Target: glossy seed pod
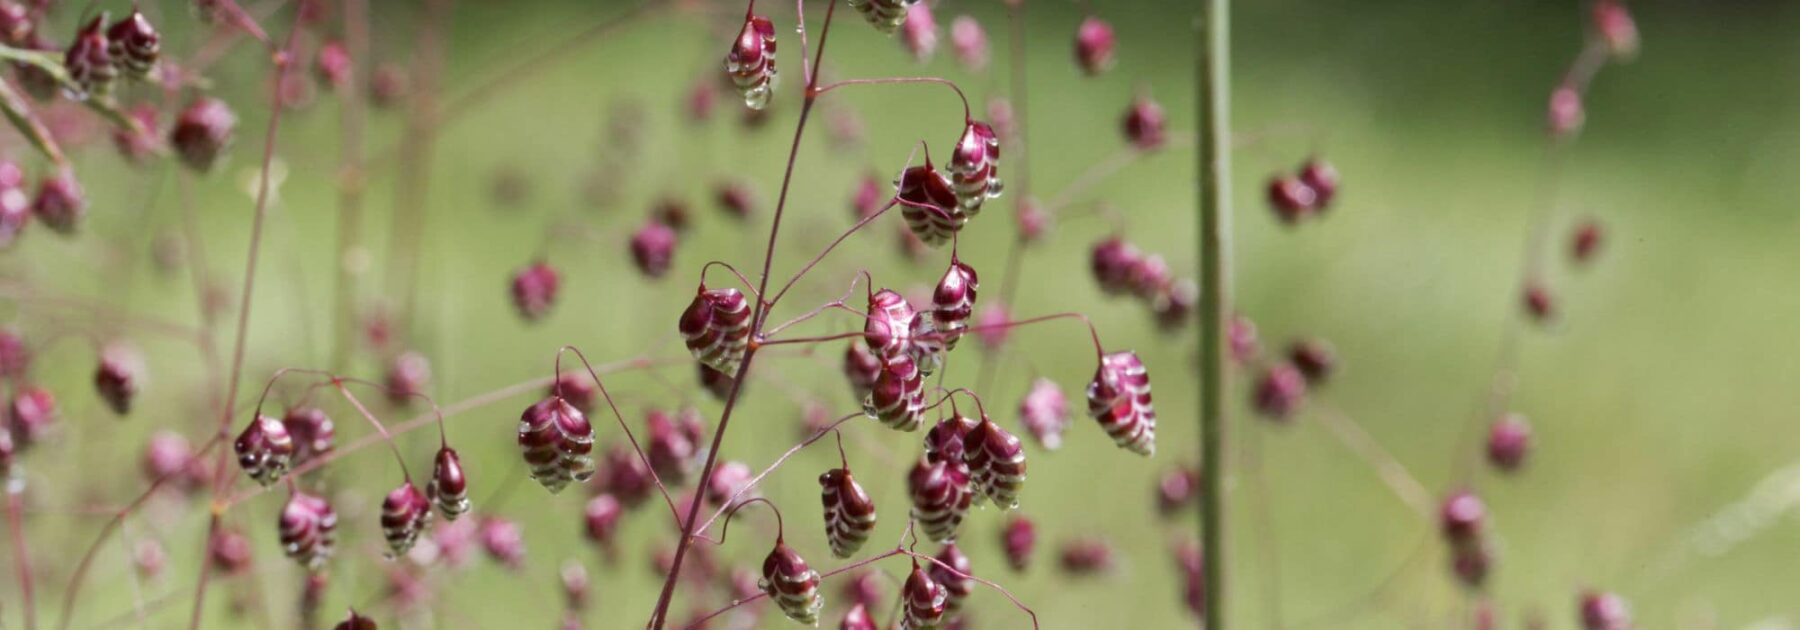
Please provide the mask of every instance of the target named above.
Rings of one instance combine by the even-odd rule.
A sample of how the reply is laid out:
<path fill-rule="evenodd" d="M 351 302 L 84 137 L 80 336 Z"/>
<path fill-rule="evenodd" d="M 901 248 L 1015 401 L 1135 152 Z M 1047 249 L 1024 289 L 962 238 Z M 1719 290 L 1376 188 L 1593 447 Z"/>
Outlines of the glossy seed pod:
<path fill-rule="evenodd" d="M 724 68 L 733 85 L 743 98 L 746 107 L 756 110 L 765 108 L 777 84 L 778 76 L 776 65 L 777 44 L 774 26 L 767 17 L 751 15 L 747 18 L 724 61 Z"/>
<path fill-rule="evenodd" d="M 274 484 L 287 472 L 296 449 L 294 442 L 284 425 L 279 421 L 269 416 L 257 415 L 233 443 L 240 467 L 254 480 L 264 487 Z"/>
<path fill-rule="evenodd" d="M 933 324 L 946 350 L 954 349 L 958 341 L 967 329 L 975 307 L 979 286 L 979 278 L 974 268 L 960 261 L 953 255 L 950 266 L 934 290 L 931 315 Z"/>
<path fill-rule="evenodd" d="M 593 431 L 584 414 L 560 397 L 549 397 L 527 408 L 522 415 L 518 430 L 518 442 L 525 460 L 530 467 L 530 475 L 552 493 L 560 492 L 568 483 L 586 481 L 595 472 L 595 465 L 590 453 L 593 445 Z"/>
<path fill-rule="evenodd" d="M 833 555 L 840 558 L 848 558 L 859 550 L 866 542 L 877 523 L 878 517 L 875 504 L 870 496 L 853 477 L 849 469 L 831 469 L 820 476 L 826 533 Z"/>
<path fill-rule="evenodd" d="M 927 155 L 923 165 L 906 168 L 896 183 L 896 197 L 901 207 L 902 215 L 909 230 L 926 245 L 937 247 L 949 242 L 953 236 L 961 230 L 971 217 L 970 213 L 962 207 L 951 180 L 938 170 Z"/>
<path fill-rule="evenodd" d="M 1087 391 L 1090 415 L 1096 419 L 1102 428 L 1120 447 L 1145 456 L 1153 456 L 1155 449 L 1156 416 L 1153 405 L 1150 380 L 1145 367 L 1134 352 L 1122 351 L 1105 355 Z"/>
<path fill-rule="evenodd" d="M 912 505 L 911 514 L 929 539 L 940 543 L 952 541 L 973 500 L 967 468 L 962 462 L 948 459 L 932 462 L 921 456 L 908 476 L 908 487 Z"/>
<path fill-rule="evenodd" d="M 824 602 L 819 590 L 821 578 L 800 555 L 779 539 L 774 548 L 766 558 L 762 567 L 762 578 L 757 586 L 791 619 L 802 624 L 816 625 Z"/>
<path fill-rule="evenodd" d="M 964 460 L 971 472 L 971 482 L 977 498 L 985 497 L 1000 509 L 1009 510 L 1018 507 L 1018 497 L 1026 479 L 1026 459 L 1021 440 L 985 417 L 963 437 Z"/>
<path fill-rule="evenodd" d="M 427 494 L 446 520 L 453 521 L 470 510 L 471 506 L 465 473 L 458 453 L 452 448 L 445 446 L 438 451 L 435 458 L 432 477 L 427 487 Z"/>
<path fill-rule="evenodd" d="M 1000 196 L 1003 191 L 1003 183 L 997 172 L 1000 155 L 1000 141 L 992 127 L 983 122 L 969 121 L 953 152 L 951 159 L 946 166 L 959 207 L 972 218 L 978 213 L 986 200 Z"/>
<path fill-rule="evenodd" d="M 947 589 L 928 575 L 915 559 L 912 570 L 902 588 L 902 608 L 901 629 L 906 630 L 920 630 L 938 628 L 945 620 L 948 595 Z"/>
<path fill-rule="evenodd" d="M 394 556 L 403 555 L 413 547 L 421 533 L 429 523 L 431 515 L 431 503 L 428 498 L 408 480 L 389 493 L 384 499 L 380 521 L 384 536 Z"/>
<path fill-rule="evenodd" d="M 692 355 L 702 363 L 728 375 L 734 373 L 747 352 L 751 312 L 750 306 L 742 292 L 735 288 L 707 289 L 703 286 L 678 321 L 678 329 Z"/>
<path fill-rule="evenodd" d="M 278 517 L 278 537 L 285 554 L 310 570 L 319 569 L 334 551 L 337 514 L 325 499 L 302 492 L 294 492 Z"/>

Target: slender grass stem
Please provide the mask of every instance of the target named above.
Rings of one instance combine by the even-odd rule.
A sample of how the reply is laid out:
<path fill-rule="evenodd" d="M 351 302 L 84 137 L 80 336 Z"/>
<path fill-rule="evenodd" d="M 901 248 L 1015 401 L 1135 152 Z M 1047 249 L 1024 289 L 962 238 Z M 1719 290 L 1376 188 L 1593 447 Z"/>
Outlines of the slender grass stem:
<path fill-rule="evenodd" d="M 1225 329 L 1229 322 L 1230 280 L 1230 121 L 1229 0 L 1204 0 L 1200 5 L 1197 72 L 1199 235 L 1198 248 L 1200 287 L 1200 411 L 1203 489 L 1201 502 L 1204 573 L 1205 627 L 1209 630 L 1223 630 L 1227 618 L 1226 487 L 1226 416 L 1224 393 L 1227 387 Z"/>

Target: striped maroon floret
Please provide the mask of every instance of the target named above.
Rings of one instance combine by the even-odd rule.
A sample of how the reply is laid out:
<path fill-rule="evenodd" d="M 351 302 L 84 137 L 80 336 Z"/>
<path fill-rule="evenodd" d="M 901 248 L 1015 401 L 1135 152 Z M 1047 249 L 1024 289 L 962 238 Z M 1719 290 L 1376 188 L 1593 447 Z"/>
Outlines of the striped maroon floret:
<path fill-rule="evenodd" d="M 1000 196 L 1003 190 L 1003 183 L 997 173 L 997 166 L 1000 156 L 1000 142 L 992 127 L 983 122 L 969 121 L 955 148 L 950 162 L 946 165 L 959 206 L 971 218 L 978 214 L 983 203 L 988 199 Z"/>
<path fill-rule="evenodd" d="M 979 286 L 978 275 L 972 267 L 960 261 L 953 255 L 951 264 L 933 292 L 932 322 L 946 350 L 953 349 L 967 327 L 973 314 Z"/>
<path fill-rule="evenodd" d="M 278 481 L 288 470 L 296 448 L 293 440 L 285 427 L 280 421 L 266 415 L 257 415 L 234 442 L 234 448 L 240 465 L 251 478 L 266 487 Z"/>
<path fill-rule="evenodd" d="M 934 247 L 943 245 L 967 223 L 972 215 L 961 206 L 951 180 L 937 170 L 927 154 L 924 164 L 907 168 L 896 183 L 896 196 L 901 206 L 903 218 L 911 232 L 926 244 Z"/>
<path fill-rule="evenodd" d="M 735 288 L 706 289 L 704 285 L 678 321 L 679 331 L 693 356 L 704 364 L 726 374 L 733 373 L 747 352 L 751 311 L 743 294 Z"/>
<path fill-rule="evenodd" d="M 1122 351 L 1105 355 L 1087 391 L 1090 415 L 1098 421 L 1102 429 L 1122 448 L 1147 456 L 1154 455 L 1156 417 L 1152 402 L 1151 385 L 1147 370 L 1134 352 Z"/>
<path fill-rule="evenodd" d="M 953 541 L 958 529 L 972 502 L 973 496 L 967 467 L 962 461 L 947 458 L 934 462 L 922 456 L 915 465 L 908 477 L 909 494 L 912 502 L 911 514 L 931 541 L 943 543 Z"/>
<path fill-rule="evenodd" d="M 766 106 L 777 82 L 776 56 L 777 48 L 775 30 L 771 21 L 764 16 L 748 16 L 724 62 L 725 71 L 749 108 L 761 110 Z"/>
<path fill-rule="evenodd" d="M 335 544 L 336 513 L 325 499 L 302 492 L 294 492 L 278 517 L 278 536 L 285 554 L 311 571 L 320 568 L 333 552 Z"/>
<path fill-rule="evenodd" d="M 584 415 L 560 397 L 549 397 L 527 408 L 522 415 L 518 431 L 518 443 L 530 468 L 530 475 L 552 493 L 560 492 L 568 483 L 585 481 L 594 474 L 595 464 L 590 454 L 593 444 L 593 431 Z"/>
<path fill-rule="evenodd" d="M 762 568 L 762 578 L 758 585 L 790 619 L 806 625 L 816 625 L 823 602 L 819 589 L 821 579 L 818 573 L 810 568 L 805 560 L 783 542 L 778 540 L 774 548 L 764 561 Z"/>
<path fill-rule="evenodd" d="M 387 495 L 383 503 L 380 521 L 384 536 L 394 556 L 403 555 L 412 548 L 421 533 L 429 523 L 431 514 L 431 504 L 425 495 L 408 480 Z"/>
<path fill-rule="evenodd" d="M 971 472 L 972 487 L 977 499 L 985 497 L 1000 509 L 1009 510 L 1018 507 L 1018 496 L 1026 478 L 1026 458 L 1019 438 L 1003 429 L 984 416 L 980 422 L 963 438 L 964 460 Z"/>
<path fill-rule="evenodd" d="M 832 469 L 820 476 L 826 531 L 833 555 L 840 558 L 847 558 L 858 551 L 866 542 L 877 523 L 878 516 L 874 502 L 865 490 L 856 482 L 848 469 Z"/>

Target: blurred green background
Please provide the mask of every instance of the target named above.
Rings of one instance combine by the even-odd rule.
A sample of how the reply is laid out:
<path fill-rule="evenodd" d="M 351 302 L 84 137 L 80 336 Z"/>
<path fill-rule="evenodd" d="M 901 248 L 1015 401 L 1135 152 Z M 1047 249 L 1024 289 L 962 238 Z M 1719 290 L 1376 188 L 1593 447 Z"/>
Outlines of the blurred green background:
<path fill-rule="evenodd" d="M 1461 627 L 1471 596 L 1453 583 L 1437 533 L 1316 420 L 1318 409 L 1339 409 L 1365 428 L 1435 494 L 1455 485 L 1461 433 L 1479 417 L 1510 317 L 1528 221 L 1547 200 L 1556 207 L 1547 277 L 1562 313 L 1553 326 L 1523 330 L 1513 408 L 1531 419 L 1539 442 L 1522 475 L 1473 479 L 1492 509 L 1497 561 L 1488 590 L 1506 628 L 1538 615 L 1552 628 L 1573 627 L 1575 594 L 1591 586 L 1629 597 L 1644 628 L 1704 628 L 1799 623 L 1800 535 L 1786 515 L 1800 491 L 1794 448 L 1800 294 L 1784 289 L 1800 262 L 1790 169 L 1800 155 L 1798 14 L 1793 3 L 1633 2 L 1645 48 L 1635 63 L 1604 69 L 1589 92 L 1587 130 L 1560 158 L 1548 159 L 1541 116 L 1549 89 L 1581 46 L 1585 9 L 1572 2 L 1276 1 L 1239 3 L 1234 31 L 1236 297 L 1270 348 L 1307 334 L 1334 342 L 1343 368 L 1292 425 L 1271 426 L 1236 408 L 1231 530 L 1232 615 L 1241 627 Z M 773 2 L 785 76 L 768 124 L 745 131 L 728 93 L 709 124 L 688 123 L 682 99 L 696 80 L 711 80 L 729 40 L 693 14 L 656 16 L 547 63 L 445 127 L 434 150 L 427 199 L 419 309 L 409 342 L 433 360 L 432 394 L 446 403 L 550 373 L 556 347 L 573 343 L 597 361 L 685 355 L 673 328 L 702 263 L 713 258 L 756 269 L 796 112 L 800 85 L 791 6 Z M 1111 206 L 1128 238 L 1189 276 L 1195 264 L 1193 153 L 1187 142 L 1129 166 L 1082 197 L 1026 259 L 1015 313 L 1087 312 L 1111 348 L 1137 348 L 1152 372 L 1160 418 L 1158 455 L 1149 461 L 1115 448 L 1079 411 L 1093 367 L 1086 342 L 1067 321 L 1019 330 L 985 399 L 1005 426 L 1033 375 L 1055 379 L 1079 414 L 1062 451 L 1033 449 L 1022 508 L 1040 527 L 1036 564 L 1022 576 L 1003 568 L 994 509 L 975 511 L 962 530 L 977 573 L 1003 582 L 1054 628 L 1190 626 L 1169 542 L 1196 535 L 1198 518 L 1158 519 L 1151 496 L 1158 475 L 1196 454 L 1194 333 L 1160 334 L 1139 304 L 1103 298 L 1087 273 L 1087 246 L 1113 229 L 1094 204 Z M 519 575 L 479 559 L 469 571 L 430 570 L 438 596 L 399 627 L 550 627 L 562 613 L 555 572 L 567 558 L 587 562 L 596 587 L 589 628 L 633 627 L 647 617 L 659 583 L 648 556 L 671 537 L 653 502 L 626 523 L 623 560 L 608 567 L 581 535 L 582 491 L 552 496 L 518 476 L 514 418 L 532 397 L 523 395 L 451 419 L 450 440 L 467 458 L 476 503 L 523 525 L 530 559 Z M 65 405 L 62 438 L 29 459 L 29 537 L 39 566 L 39 616 L 51 621 L 73 561 L 102 524 L 78 508 L 121 505 L 142 488 L 136 460 L 152 430 L 172 428 L 199 442 L 209 429 L 204 365 L 190 343 L 137 335 L 151 367 L 137 413 L 117 421 L 89 393 L 93 350 L 73 340 L 43 350 L 36 375 Z M 1193 131 L 1192 9 L 1182 2 L 1096 5 L 1121 35 L 1116 68 L 1085 79 L 1070 62 L 1070 39 L 1083 11 L 1072 2 L 1028 3 L 1031 175 L 1043 199 L 1123 147 L 1116 121 L 1139 89 L 1164 103 L 1177 138 Z M 5 302 L 22 331 L 117 331 L 50 305 L 47 296 L 71 296 L 161 320 L 195 322 L 193 284 L 148 264 L 152 240 L 181 230 L 183 186 L 169 165 L 129 168 L 102 142 L 78 158 L 93 205 L 83 237 L 66 241 L 35 227 L 0 265 L 20 295 Z M 261 262 L 241 403 L 279 366 L 322 366 L 329 360 L 339 124 L 335 99 L 327 92 L 283 121 L 278 152 L 284 173 Z M 828 111 L 854 111 L 867 132 L 860 150 L 829 147 L 823 116 L 804 141 L 774 270 L 782 279 L 852 222 L 846 201 L 864 173 L 896 174 L 920 139 L 942 157 L 960 129 L 958 103 L 938 86 L 883 86 L 832 93 Z M 186 620 L 205 519 L 205 499 L 169 500 L 127 521 L 128 539 L 160 538 L 171 556 L 162 578 L 133 583 L 118 539 L 103 546 L 73 625 L 128 624 L 140 597 L 152 628 Z M 242 118 L 234 154 L 193 187 L 208 271 L 227 296 L 236 296 L 252 205 L 248 194 L 266 122 L 266 58 L 243 46 L 210 75 Z M 456 7 L 443 87 L 455 95 L 623 7 L 626 3 L 468 2 Z M 838 415 L 856 410 L 837 370 L 835 343 L 815 356 L 762 359 L 723 455 L 761 468 L 796 440 L 801 400 L 817 400 Z M 326 614 L 377 600 L 385 584 L 375 509 L 399 477 L 390 458 L 370 449 L 333 466 L 326 478 L 342 520 Z M 940 2 L 938 23 L 967 12 L 989 29 L 995 75 L 966 73 L 942 47 L 924 66 L 840 6 L 825 69 L 834 78 L 934 74 L 957 80 L 979 107 L 1007 85 L 1002 3 Z M 226 520 L 253 536 L 255 576 L 215 582 L 210 625 L 288 625 L 302 573 L 277 550 L 278 492 L 231 508 Z M 890 217 L 828 258 L 775 316 L 836 296 L 859 268 L 903 292 L 936 281 L 947 251 L 914 265 L 894 254 Z M 905 524 L 904 471 L 916 438 L 857 421 L 845 441 L 883 516 L 869 549 L 888 546 Z M 1266 212 L 1260 183 L 1317 151 L 1343 171 L 1341 200 L 1324 220 L 1287 230 Z M 815 476 L 837 460 L 823 443 L 799 454 L 762 486 L 785 509 L 789 540 L 820 569 L 833 567 L 821 533 Z M 647 282 L 629 264 L 625 241 L 657 198 L 686 197 L 697 215 L 668 279 Z M 963 233 L 961 256 L 987 279 L 983 299 L 998 297 L 1020 162 L 1009 154 L 1000 168 L 1014 189 Z M 694 402 L 713 420 L 721 406 L 697 393 L 684 366 L 608 379 L 634 428 L 647 408 Z M 565 273 L 561 299 L 545 322 L 521 324 L 505 295 L 507 276 L 542 251 Z M 395 176 L 383 161 L 371 181 L 363 309 L 379 307 Z M 378 3 L 373 32 L 378 59 L 405 61 L 415 45 L 417 3 Z M 1071 579 L 1056 569 L 1057 546 L 1090 534 L 1112 542 L 1119 566 L 1107 576 Z M 1604 223 L 1608 237 L 1593 267 L 1572 271 L 1563 256 L 1569 226 L 1586 217 Z M 753 184 L 763 203 L 747 224 L 716 212 L 709 190 L 724 175 Z M 772 533 L 765 514 L 749 514 L 720 557 L 759 563 Z M 977 590 L 968 612 L 980 627 L 1024 627 L 1026 621 L 998 594 Z M 171 55 L 187 56 L 200 38 L 178 6 L 159 6 Z M 427 429 L 400 438 L 412 471 L 424 475 L 437 442 Z M 373 111 L 369 146 L 380 150 L 404 133 L 400 113 Z M 952 354 L 948 384 L 973 385 L 979 347 Z M 0 626 L 22 623 L 12 572 L 6 572 Z M 525 184 L 522 200 L 502 204 L 492 192 L 501 173 Z M 342 441 L 368 433 L 347 408 L 332 406 Z M 622 438 L 608 414 L 594 415 L 602 448 Z M 842 312 L 806 327 L 819 334 L 850 329 Z M 379 357 L 363 353 L 351 372 L 379 376 Z M 246 598 L 265 610 L 230 618 L 228 602 Z M 836 623 L 838 585 L 828 581 L 826 623 Z M 414 413 L 377 408 L 392 423 Z M 721 25 L 739 8 L 716 5 Z M 825 3 L 808 3 L 815 29 Z M 384 625 L 399 613 L 373 606 Z M 211 332 L 229 348 L 229 326 Z"/>

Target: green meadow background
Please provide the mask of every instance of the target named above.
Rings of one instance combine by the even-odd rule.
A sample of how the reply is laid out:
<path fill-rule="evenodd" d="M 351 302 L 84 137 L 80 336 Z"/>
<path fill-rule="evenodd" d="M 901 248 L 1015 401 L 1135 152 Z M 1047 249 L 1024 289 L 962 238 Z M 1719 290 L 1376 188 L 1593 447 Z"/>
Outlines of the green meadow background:
<path fill-rule="evenodd" d="M 1538 443 L 1523 474 L 1470 479 L 1490 504 L 1497 559 L 1489 592 L 1506 628 L 1538 616 L 1552 628 L 1574 627 L 1575 595 L 1589 586 L 1622 593 L 1645 628 L 1787 627 L 1800 621 L 1800 532 L 1787 510 L 1800 496 L 1800 333 L 1799 251 L 1800 141 L 1800 5 L 1782 2 L 1634 2 L 1644 47 L 1636 62 L 1603 70 L 1588 95 L 1588 125 L 1577 143 L 1550 159 L 1541 119 L 1548 91 L 1582 44 L 1584 9 L 1572 1 L 1273 1 L 1237 3 L 1232 80 L 1236 307 L 1255 321 L 1267 346 L 1314 334 L 1335 343 L 1343 368 L 1292 424 L 1275 427 L 1247 414 L 1243 374 L 1234 389 L 1230 615 L 1242 628 L 1460 628 L 1472 597 L 1452 582 L 1437 532 L 1319 422 L 1326 409 L 1355 419 L 1436 495 L 1458 485 L 1463 432 L 1479 417 L 1510 320 L 1528 222 L 1547 202 L 1555 208 L 1548 276 L 1562 314 L 1551 326 L 1521 331 L 1514 409 L 1531 419 Z M 704 262 L 719 258 L 752 273 L 759 263 L 800 94 L 791 5 L 767 4 L 780 32 L 783 82 L 766 127 L 743 130 L 727 93 L 710 124 L 687 123 L 682 101 L 691 84 L 716 72 L 729 40 L 696 16 L 663 13 L 544 63 L 442 129 L 431 163 L 424 221 L 410 226 L 426 243 L 411 344 L 433 360 L 432 395 L 445 404 L 549 374 L 557 347 L 573 343 L 597 362 L 685 356 L 674 326 Z M 1181 140 L 1083 193 L 1025 261 L 1015 313 L 1086 312 L 1111 348 L 1136 348 L 1151 370 L 1160 422 L 1154 460 L 1119 451 L 1080 412 L 1093 365 L 1086 338 L 1068 321 L 1016 330 L 995 385 L 982 393 L 997 420 L 1016 429 L 1016 402 L 1035 375 L 1056 380 L 1078 414 L 1061 451 L 1032 448 L 1022 509 L 1039 524 L 1039 554 L 1023 576 L 1007 571 L 996 540 L 1001 514 L 978 509 L 962 527 L 976 573 L 1005 583 L 1051 628 L 1191 628 L 1169 544 L 1197 534 L 1197 515 L 1157 518 L 1151 492 L 1159 474 L 1197 455 L 1195 333 L 1160 334 L 1139 304 L 1102 297 L 1087 272 L 1087 247 L 1115 229 L 1190 277 L 1196 264 L 1193 143 Z M 550 495 L 523 477 L 513 436 L 525 394 L 451 418 L 448 436 L 466 459 L 477 508 L 521 523 L 529 558 L 519 574 L 478 558 L 467 571 L 431 570 L 437 598 L 410 617 L 384 606 L 378 500 L 400 480 L 392 458 L 371 448 L 332 466 L 324 478 L 342 519 L 326 615 L 354 605 L 397 627 L 551 628 L 562 613 L 556 571 L 569 558 L 586 563 L 595 584 L 589 628 L 634 627 L 646 618 L 661 582 L 648 558 L 671 537 L 653 502 L 626 521 L 620 562 L 607 566 L 580 533 L 584 491 Z M 151 241 L 179 233 L 190 193 L 208 271 L 235 307 L 252 207 L 249 192 L 266 122 L 266 56 L 241 46 L 211 75 L 242 118 L 234 151 L 213 174 L 185 185 L 168 163 L 132 169 L 101 141 L 77 158 L 93 207 L 80 239 L 33 228 L 0 264 L 15 293 L 0 306 L 26 335 L 119 333 L 106 320 L 51 305 L 53 295 L 188 325 L 197 320 L 189 275 L 150 266 Z M 28 456 L 28 527 L 43 623 L 53 623 L 70 569 L 103 523 L 86 508 L 120 506 L 143 488 L 137 458 L 152 431 L 169 428 L 200 442 L 211 429 L 204 364 L 191 342 L 135 335 L 149 359 L 150 377 L 133 416 L 117 420 L 90 394 L 93 350 L 76 335 L 42 350 L 36 375 L 64 404 L 62 437 Z M 1043 199 L 1123 148 L 1116 121 L 1140 89 L 1167 107 L 1173 137 L 1192 135 L 1194 39 L 1189 2 L 1095 3 L 1119 31 L 1118 66 L 1100 78 L 1083 78 L 1069 59 L 1078 4 L 1027 1 L 1031 180 Z M 330 359 L 339 125 L 336 102 L 327 93 L 284 119 L 277 146 L 282 178 L 259 269 L 240 406 L 279 368 L 324 366 Z M 829 112 L 854 111 L 867 131 L 860 150 L 833 149 L 821 117 L 804 140 L 774 268 L 783 279 L 851 223 L 847 200 L 862 174 L 894 175 L 922 139 L 942 158 L 960 130 L 960 105 L 937 85 L 852 88 L 824 97 Z M 162 578 L 134 582 L 118 538 L 102 546 L 72 627 L 128 626 L 179 627 L 188 617 L 206 514 L 205 499 L 160 499 L 126 522 L 126 539 L 159 538 L 171 556 Z M 942 1 L 940 54 L 923 66 L 841 6 L 825 64 L 833 78 L 945 75 L 981 104 L 1007 86 L 1002 3 Z M 454 10 L 443 90 L 458 95 L 562 38 L 624 10 L 626 2 L 469 2 Z M 809 356 L 763 358 L 723 453 L 759 469 L 796 441 L 802 400 L 854 412 L 831 345 Z M 225 521 L 250 533 L 257 553 L 253 576 L 214 582 L 208 626 L 291 626 L 302 573 L 279 553 L 273 528 L 283 492 L 233 505 Z M 911 264 L 893 251 L 894 215 L 840 249 L 779 308 L 778 319 L 838 295 L 858 269 L 903 292 L 936 282 L 948 252 Z M 869 549 L 891 545 L 905 524 L 904 472 L 918 438 L 857 420 L 844 441 L 883 515 Z M 836 567 L 823 542 L 815 476 L 838 461 L 825 442 L 800 453 L 762 486 L 785 510 L 789 541 L 820 569 Z M 1263 179 L 1318 152 L 1344 177 L 1340 200 L 1324 219 L 1292 229 L 1276 224 L 1260 199 Z M 686 197 L 696 214 L 668 278 L 648 282 L 630 266 L 625 241 L 657 198 Z M 1021 176 L 1010 153 L 1000 166 L 1012 189 L 962 234 L 961 255 L 987 279 L 981 298 L 996 300 Z M 694 403 L 713 421 L 722 407 L 693 389 L 689 366 L 608 379 L 634 428 L 648 408 Z M 363 306 L 381 305 L 396 172 L 391 160 L 372 164 Z M 544 322 L 522 324 L 506 297 L 508 274 L 543 251 L 565 275 L 561 298 Z M 948 22 L 963 12 L 981 19 L 994 45 L 993 75 L 967 73 L 949 57 Z M 404 61 L 413 49 L 419 3 L 377 3 L 373 37 L 379 58 Z M 1115 571 L 1073 580 L 1056 570 L 1056 546 L 1076 536 L 1103 536 L 1117 548 Z M 714 210 L 709 189 L 723 175 L 751 183 L 764 201 L 750 222 L 735 222 Z M 718 555 L 731 563 L 760 563 L 774 531 L 753 509 Z M 1591 268 L 1571 269 L 1564 254 L 1569 227 L 1587 217 L 1606 225 L 1606 242 Z M 983 589 L 968 604 L 978 627 L 1028 627 L 1002 596 Z M 163 3 L 168 53 L 185 58 L 199 39 L 179 4 Z M 428 428 L 399 438 L 409 467 L 424 476 L 438 441 Z M 368 145 L 378 152 L 405 134 L 401 113 L 373 111 Z M 947 385 L 972 385 L 981 349 L 968 344 L 950 356 Z M 13 572 L 0 576 L 0 626 L 24 627 Z M 332 405 L 342 442 L 370 432 L 347 407 Z M 523 199 L 502 204 L 492 192 L 502 173 L 525 183 Z M 820 334 L 851 329 L 851 315 L 837 312 L 802 328 Z M 609 413 L 593 415 L 602 449 L 623 438 Z M 381 362 L 363 352 L 350 372 L 378 378 Z M 827 583 L 826 623 L 841 615 L 837 584 Z M 739 6 L 708 2 L 723 24 Z M 417 413 L 376 407 L 392 423 Z M 815 30 L 825 2 L 807 3 Z M 228 350 L 231 328 L 209 331 Z M 14 141 L 13 156 L 42 168 Z"/>

